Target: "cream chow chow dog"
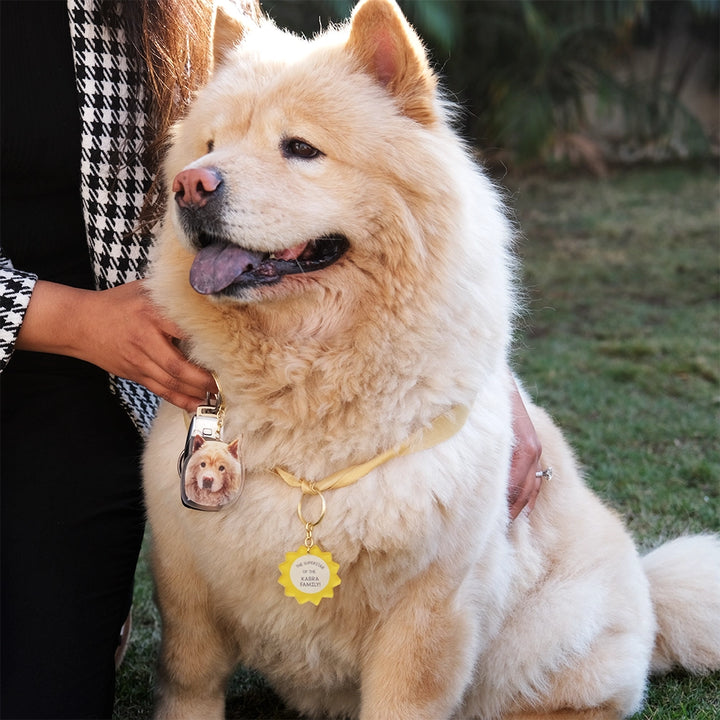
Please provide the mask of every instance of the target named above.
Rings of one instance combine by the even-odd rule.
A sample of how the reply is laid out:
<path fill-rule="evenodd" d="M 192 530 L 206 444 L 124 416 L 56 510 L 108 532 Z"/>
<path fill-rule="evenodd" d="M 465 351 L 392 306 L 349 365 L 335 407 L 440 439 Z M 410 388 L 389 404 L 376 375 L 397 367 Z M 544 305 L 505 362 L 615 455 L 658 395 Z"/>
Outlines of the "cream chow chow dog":
<path fill-rule="evenodd" d="M 190 505 L 194 504 L 201 507 L 220 507 L 235 499 L 242 489 L 243 471 L 239 458 L 239 440 L 237 439 L 228 445 L 221 442 L 207 441 L 200 435 L 193 436 L 192 451 L 183 474 L 183 483 L 185 504 Z"/>
<path fill-rule="evenodd" d="M 543 465 L 554 469 L 532 512 L 509 524 L 506 494 L 513 441 L 508 356 L 514 308 L 510 228 L 498 195 L 454 133 L 421 43 L 392 0 L 364 0 L 347 23 L 308 42 L 262 22 L 231 49 L 219 44 L 217 70 L 175 132 L 164 172 L 173 194 L 150 268 L 153 299 L 185 331 L 190 357 L 218 375 L 226 437 L 241 437 L 245 483 L 239 498 L 211 513 L 182 505 L 176 462 L 186 440 L 188 418 L 167 403 L 161 407 L 143 461 L 155 576 L 163 626 L 158 718 L 221 719 L 227 678 L 239 662 L 262 673 L 289 705 L 311 716 L 383 720 L 571 716 L 614 719 L 634 712 L 642 702 L 647 674 L 678 664 L 699 672 L 720 667 L 720 546 L 712 536 L 677 539 L 641 559 L 619 519 L 586 488 L 563 436 L 539 409 L 529 409 L 544 448 Z"/>

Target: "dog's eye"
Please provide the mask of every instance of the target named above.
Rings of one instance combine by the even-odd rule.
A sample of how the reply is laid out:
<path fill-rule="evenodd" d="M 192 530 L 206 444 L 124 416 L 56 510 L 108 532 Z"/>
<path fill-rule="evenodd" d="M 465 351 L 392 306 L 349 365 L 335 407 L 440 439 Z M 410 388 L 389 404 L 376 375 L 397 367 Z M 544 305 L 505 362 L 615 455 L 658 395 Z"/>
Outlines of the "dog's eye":
<path fill-rule="evenodd" d="M 210 139 L 207 143 L 207 152 L 208 154 L 213 152 L 214 148 L 214 140 Z"/>
<path fill-rule="evenodd" d="M 219 467 L 219 471 L 222 472 L 225 470 L 225 466 L 224 465 L 220 465 Z"/>
<path fill-rule="evenodd" d="M 202 461 L 200 464 L 202 468 L 206 467 L 206 462 Z"/>
<path fill-rule="evenodd" d="M 303 140 L 295 138 L 291 138 L 283 141 L 281 146 L 283 154 L 287 157 L 292 158 L 297 158 L 307 160 L 314 159 L 323 155 L 321 151 Z"/>

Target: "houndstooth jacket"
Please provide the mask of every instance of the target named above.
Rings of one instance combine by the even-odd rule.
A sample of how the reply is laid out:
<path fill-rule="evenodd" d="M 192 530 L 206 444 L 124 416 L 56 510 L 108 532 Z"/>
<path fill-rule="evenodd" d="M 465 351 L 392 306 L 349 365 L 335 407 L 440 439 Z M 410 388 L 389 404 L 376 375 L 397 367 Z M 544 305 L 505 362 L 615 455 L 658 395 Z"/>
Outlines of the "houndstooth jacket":
<path fill-rule="evenodd" d="M 146 262 L 151 239 L 136 232 L 136 222 L 144 197 L 152 179 L 141 161 L 144 142 L 143 84 L 131 61 L 131 47 L 118 21 L 101 12 L 101 0 L 67 0 L 82 129 L 81 152 L 81 194 L 88 245 L 97 289 L 101 290 L 140 278 Z M 37 277 L 13 266 L 9 259 L 0 256 L 0 370 L 5 367 L 11 356 Z M 111 387 L 141 432 L 146 432 L 157 408 L 158 398 L 138 384 L 112 376 Z"/>

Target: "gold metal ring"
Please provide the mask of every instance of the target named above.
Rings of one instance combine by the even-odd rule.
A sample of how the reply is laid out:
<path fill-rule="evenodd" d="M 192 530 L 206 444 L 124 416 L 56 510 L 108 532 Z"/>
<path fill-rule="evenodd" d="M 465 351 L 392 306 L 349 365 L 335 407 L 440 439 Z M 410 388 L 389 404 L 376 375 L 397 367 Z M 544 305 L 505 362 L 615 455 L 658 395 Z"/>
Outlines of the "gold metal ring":
<path fill-rule="evenodd" d="M 297 509 L 298 516 L 303 525 L 313 527 L 320 523 L 324 516 L 326 511 L 326 503 L 325 499 L 319 490 L 316 490 L 314 494 L 320 497 L 321 503 L 321 510 L 319 518 L 313 522 L 306 520 L 302 512 L 302 503 L 307 494 L 303 493 L 300 498 Z"/>

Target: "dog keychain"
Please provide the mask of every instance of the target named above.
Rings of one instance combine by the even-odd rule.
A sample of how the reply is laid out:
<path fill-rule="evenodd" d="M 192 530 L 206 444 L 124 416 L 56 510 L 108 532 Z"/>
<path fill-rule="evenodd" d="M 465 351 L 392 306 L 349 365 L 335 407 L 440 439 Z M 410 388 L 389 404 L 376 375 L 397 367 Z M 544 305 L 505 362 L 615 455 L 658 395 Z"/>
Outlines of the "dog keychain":
<path fill-rule="evenodd" d="M 244 483 L 244 468 L 241 456 L 240 437 L 228 444 L 223 441 L 223 427 L 225 408 L 218 378 L 213 374 L 218 390 L 213 402 L 209 393 L 206 399 L 206 404 L 198 407 L 195 414 L 190 420 L 185 446 L 178 460 L 178 471 L 181 482 L 181 497 L 183 505 L 189 508 L 206 511 L 217 511 L 235 501 L 241 493 Z"/>

